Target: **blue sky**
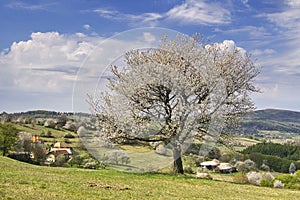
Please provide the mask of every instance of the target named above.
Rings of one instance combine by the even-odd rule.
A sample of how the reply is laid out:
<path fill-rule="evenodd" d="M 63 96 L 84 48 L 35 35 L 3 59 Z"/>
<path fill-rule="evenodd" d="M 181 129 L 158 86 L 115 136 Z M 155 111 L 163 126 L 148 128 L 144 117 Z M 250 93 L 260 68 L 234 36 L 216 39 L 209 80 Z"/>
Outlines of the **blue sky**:
<path fill-rule="evenodd" d="M 138 36 L 116 37 L 119 33 L 133 29 L 149 27 L 160 27 L 191 35 L 196 32 L 202 34 L 212 42 L 221 43 L 225 40 L 233 40 L 236 46 L 240 47 L 251 53 L 257 64 L 263 66 L 261 74 L 257 78 L 257 84 L 261 89 L 263 93 L 252 95 L 258 109 L 273 108 L 296 110 L 300 111 L 299 99 L 300 91 L 300 0 L 285 0 L 281 1 L 273 0 L 216 0 L 212 1 L 198 0 L 163 0 L 130 0 L 126 1 L 110 0 L 59 0 L 31 0 L 25 1 L 1 0 L 0 8 L 0 111 L 13 112 L 40 109 L 63 111 L 74 111 L 73 89 L 74 81 L 87 80 L 86 77 L 76 77 L 78 69 L 89 71 L 96 77 L 100 77 L 101 70 L 92 70 L 87 68 L 86 59 L 101 55 L 103 61 L 116 47 L 110 43 L 105 48 L 106 53 L 103 53 L 103 46 L 99 48 L 107 38 L 117 37 L 119 46 L 129 47 L 130 42 L 136 42 Z M 145 41 L 153 42 L 153 33 L 145 31 L 143 34 Z M 85 84 L 86 91 L 93 90 L 93 85 Z"/>

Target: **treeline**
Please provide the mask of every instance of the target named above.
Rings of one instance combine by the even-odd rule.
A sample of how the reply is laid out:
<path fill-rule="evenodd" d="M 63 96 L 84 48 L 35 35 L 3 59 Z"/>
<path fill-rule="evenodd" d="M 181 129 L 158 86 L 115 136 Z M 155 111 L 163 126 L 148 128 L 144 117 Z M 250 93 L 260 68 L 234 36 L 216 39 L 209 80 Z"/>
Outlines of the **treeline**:
<path fill-rule="evenodd" d="M 42 110 L 33 110 L 35 111 L 20 112 L 12 113 L 8 113 L 4 112 L 0 113 L 0 121 L 7 122 L 15 121 L 22 118 L 23 119 L 31 120 L 40 118 L 41 119 L 57 119 L 63 116 L 72 119 L 75 117 L 73 116 L 82 117 L 91 117 L 92 115 L 87 113 L 77 112 L 79 113 L 67 112 L 61 112 Z"/>
<path fill-rule="evenodd" d="M 287 144 L 267 143 L 261 143 L 251 146 L 248 147 L 242 151 L 243 154 L 258 153 L 260 153 L 266 155 L 270 155 L 277 156 L 281 158 L 285 158 L 291 160 L 300 160 L 300 146 L 291 145 Z"/>
<path fill-rule="evenodd" d="M 266 155 L 259 153 L 252 153 L 247 155 L 250 157 L 248 158 L 255 162 L 258 167 L 262 169 L 263 164 L 265 167 L 266 165 L 272 170 L 278 172 L 285 173 L 289 173 L 289 168 L 292 162 L 293 163 L 296 165 L 296 169 L 300 169 L 300 162 L 295 161 L 287 159 L 288 158 L 283 158 L 276 156 L 270 155 Z"/>
<path fill-rule="evenodd" d="M 278 172 L 284 173 L 288 173 L 291 163 L 295 164 L 297 169 L 300 169 L 300 162 L 297 161 L 300 160 L 300 146 L 290 145 L 286 144 L 268 143 L 260 143 L 255 145 L 251 146 L 248 147 L 241 152 L 255 162 L 258 167 L 265 166 L 267 165 L 271 170 Z"/>
<path fill-rule="evenodd" d="M 43 118 L 55 118 L 61 115 L 73 116 L 73 113 L 67 112 L 58 112 L 54 111 L 38 110 L 34 110 L 36 111 L 19 112 L 15 113 L 11 113 L 9 114 L 4 112 L 0 114 L 0 118 L 2 116 L 7 116 L 7 115 L 11 117 L 12 119 L 22 117 L 26 117 Z"/>

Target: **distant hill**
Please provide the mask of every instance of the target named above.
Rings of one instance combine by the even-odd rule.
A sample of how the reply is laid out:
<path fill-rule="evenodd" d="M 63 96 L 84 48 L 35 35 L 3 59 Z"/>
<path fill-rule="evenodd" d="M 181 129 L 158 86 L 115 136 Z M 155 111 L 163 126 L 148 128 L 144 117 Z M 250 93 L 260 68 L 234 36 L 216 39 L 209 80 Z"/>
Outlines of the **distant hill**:
<path fill-rule="evenodd" d="M 251 135 L 264 137 L 265 131 L 280 133 L 290 135 L 300 135 L 300 112 L 286 110 L 272 109 L 267 109 L 263 110 L 258 110 L 250 113 L 245 116 L 242 121 L 242 130 L 241 134 Z M 74 113 L 59 112 L 42 110 L 38 110 L 34 111 L 31 111 L 15 113 L 0 113 L 0 120 L 7 117 L 15 120 L 21 117 L 24 118 L 52 118 L 56 119 L 63 115 L 68 117 L 72 119 L 74 117 Z M 83 117 L 91 117 L 91 115 L 86 113 L 75 113 L 75 115 Z"/>
<path fill-rule="evenodd" d="M 266 109 L 264 110 L 258 110 L 251 113 L 250 113 L 244 117 L 242 124 L 243 130 L 244 128 L 244 133 L 249 134 L 259 134 L 263 132 L 264 131 L 276 131 L 282 133 L 288 133 L 293 134 L 300 135 L 300 112 L 286 110 L 270 109 Z"/>
<path fill-rule="evenodd" d="M 0 113 L 0 119 L 5 118 L 5 117 L 14 120 L 21 117 L 24 118 L 45 118 L 45 119 L 49 118 L 53 118 L 55 119 L 60 117 L 61 116 L 66 116 L 70 118 L 72 118 L 74 115 L 84 117 L 90 117 L 91 115 L 87 113 L 82 113 L 64 112 L 51 111 L 43 110 L 32 110 L 34 111 L 18 112 L 12 113 L 8 113 L 4 112 Z"/>

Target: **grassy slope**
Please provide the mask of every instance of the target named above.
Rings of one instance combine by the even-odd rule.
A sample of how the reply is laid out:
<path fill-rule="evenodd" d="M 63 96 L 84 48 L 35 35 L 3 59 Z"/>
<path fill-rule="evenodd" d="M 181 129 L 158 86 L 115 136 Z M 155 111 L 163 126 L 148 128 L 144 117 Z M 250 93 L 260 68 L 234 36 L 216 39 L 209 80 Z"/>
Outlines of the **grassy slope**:
<path fill-rule="evenodd" d="M 20 162 L 4 157 L 0 157 L 0 198 L 7 199 L 104 199 L 265 199 L 300 199 L 300 191 L 266 188 L 247 185 L 241 185 L 216 181 L 196 179 L 192 177 L 172 175 L 156 174 L 132 174 L 109 170 L 88 170 L 65 168 L 55 168 L 35 166 Z M 113 188 L 91 187 L 86 183 L 94 183 L 99 186 L 108 185 Z M 125 188 L 130 188 L 127 190 L 121 190 Z"/>

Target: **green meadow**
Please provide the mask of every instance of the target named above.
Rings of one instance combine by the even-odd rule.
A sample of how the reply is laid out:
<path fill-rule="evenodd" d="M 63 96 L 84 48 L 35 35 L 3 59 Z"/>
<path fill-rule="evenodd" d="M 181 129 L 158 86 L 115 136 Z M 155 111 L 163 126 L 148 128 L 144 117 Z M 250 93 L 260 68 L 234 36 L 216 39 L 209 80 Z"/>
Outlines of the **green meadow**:
<path fill-rule="evenodd" d="M 300 191 L 284 189 L 278 189 L 259 187 L 248 185 L 243 185 L 213 180 L 197 179 L 193 176 L 181 175 L 147 173 L 141 174 L 120 172 L 112 169 L 94 170 L 90 170 L 74 168 L 60 168 L 30 165 L 31 164 L 24 163 L 5 157 L 0 157 L 0 198 L 3 199 L 237 199 L 241 199 L 245 200 L 250 199 L 277 199 L 300 199 Z"/>

